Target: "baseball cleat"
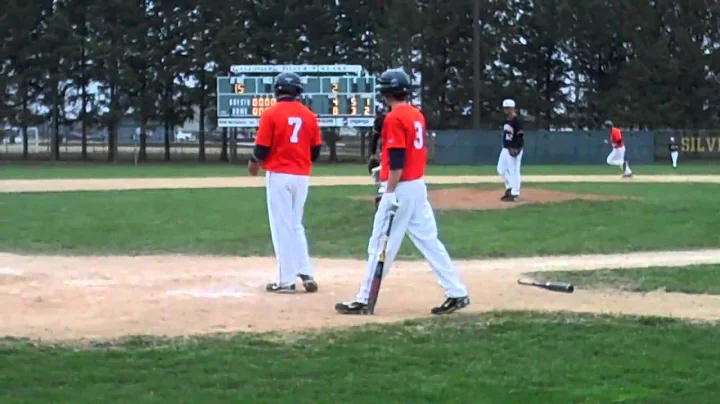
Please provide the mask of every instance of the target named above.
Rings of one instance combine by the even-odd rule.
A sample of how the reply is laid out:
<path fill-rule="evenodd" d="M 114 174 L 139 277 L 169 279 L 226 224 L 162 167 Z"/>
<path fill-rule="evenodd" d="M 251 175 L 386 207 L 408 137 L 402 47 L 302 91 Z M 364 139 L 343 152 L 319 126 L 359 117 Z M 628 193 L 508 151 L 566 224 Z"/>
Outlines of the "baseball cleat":
<path fill-rule="evenodd" d="M 449 314 L 467 306 L 471 303 L 469 299 L 466 295 L 465 297 L 448 297 L 441 305 L 430 310 L 432 314 L 437 315 Z"/>
<path fill-rule="evenodd" d="M 303 288 L 304 286 L 306 292 L 310 293 L 314 293 L 318 290 L 318 286 L 316 282 L 313 277 L 309 276 L 310 275 L 299 274 L 298 277 L 302 280 Z"/>
<path fill-rule="evenodd" d="M 501 201 L 508 202 L 514 202 L 518 201 L 519 197 L 520 196 L 514 195 L 509 195 L 507 196 L 503 196 L 505 197 L 501 198 Z"/>
<path fill-rule="evenodd" d="M 504 194 L 501 198 L 501 200 L 506 200 L 503 198 L 507 198 L 511 196 L 511 189 L 509 188 L 507 189 L 506 189 Z"/>
<path fill-rule="evenodd" d="M 632 178 L 633 176 L 633 174 L 631 173 L 626 173 L 628 174 L 623 174 L 623 176 L 621 177 L 626 178 Z"/>
<path fill-rule="evenodd" d="M 355 301 L 349 301 L 351 302 L 339 303 L 335 304 L 335 310 L 340 314 L 353 314 L 358 315 L 362 314 L 365 315 L 370 314 L 370 309 L 367 304 Z"/>
<path fill-rule="evenodd" d="M 296 289 L 294 284 L 287 286 L 281 286 L 280 287 L 278 283 L 272 282 L 274 283 L 268 283 L 266 286 L 266 290 L 267 292 L 284 294 L 295 293 Z"/>

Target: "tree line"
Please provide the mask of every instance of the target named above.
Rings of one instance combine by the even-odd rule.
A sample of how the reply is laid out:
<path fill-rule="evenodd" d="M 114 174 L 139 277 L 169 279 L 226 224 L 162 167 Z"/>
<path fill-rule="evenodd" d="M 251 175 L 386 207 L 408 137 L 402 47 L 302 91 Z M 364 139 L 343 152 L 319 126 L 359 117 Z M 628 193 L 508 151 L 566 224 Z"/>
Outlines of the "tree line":
<path fill-rule="evenodd" d="M 392 0 L 58 0 L 6 0 L 0 15 L 0 122 L 18 127 L 24 132 L 24 150 L 27 154 L 27 127 L 52 121 L 52 158 L 59 158 L 58 135 L 60 126 L 79 122 L 82 129 L 82 153 L 85 157 L 88 129 L 99 126 L 107 128 L 110 160 L 115 158 L 118 125 L 122 117 L 131 116 L 139 123 L 143 134 L 149 122 L 162 122 L 167 145 L 174 127 L 192 118 L 200 119 L 200 161 L 205 159 L 206 118 L 215 119 L 215 76 L 227 74 L 231 64 L 360 64 L 374 74 L 398 65 L 420 76 L 419 96 L 430 127 L 441 129 L 479 127 L 496 128 L 501 117 L 501 100 L 512 96 L 523 110 L 529 128 L 596 128 L 608 117 L 623 127 L 636 129 L 713 128 L 720 126 L 720 5 L 714 0 Z"/>

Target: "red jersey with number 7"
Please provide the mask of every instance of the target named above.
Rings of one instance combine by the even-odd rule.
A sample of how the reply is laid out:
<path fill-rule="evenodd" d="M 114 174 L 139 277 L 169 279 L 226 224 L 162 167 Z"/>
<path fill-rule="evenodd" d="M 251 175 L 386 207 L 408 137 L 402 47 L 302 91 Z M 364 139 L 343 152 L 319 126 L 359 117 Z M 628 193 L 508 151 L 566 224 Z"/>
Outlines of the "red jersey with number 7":
<path fill-rule="evenodd" d="M 279 100 L 275 105 L 264 111 L 261 117 L 255 141 L 256 145 L 270 147 L 270 152 L 268 156 L 262 163 L 264 170 L 272 172 L 299 175 L 309 175 L 312 167 L 311 154 L 311 147 L 321 145 L 322 139 L 316 115 L 304 105 L 296 100 Z"/>
<path fill-rule="evenodd" d="M 405 161 L 400 180 L 405 181 L 412 181 L 423 177 L 427 159 L 427 149 L 426 145 L 428 138 L 425 117 L 418 109 L 408 103 L 393 108 L 386 117 L 381 131 L 382 145 L 380 180 L 387 181 L 389 177 L 389 149 L 401 148 L 405 150 Z"/>

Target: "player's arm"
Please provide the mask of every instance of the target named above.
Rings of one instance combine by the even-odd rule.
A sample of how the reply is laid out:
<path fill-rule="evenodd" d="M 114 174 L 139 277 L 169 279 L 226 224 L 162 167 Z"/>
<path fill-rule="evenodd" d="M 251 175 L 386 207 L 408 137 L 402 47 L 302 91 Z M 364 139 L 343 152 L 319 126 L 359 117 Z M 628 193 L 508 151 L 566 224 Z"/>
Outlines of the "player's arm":
<path fill-rule="evenodd" d="M 519 118 L 516 117 L 514 120 L 514 129 L 513 140 L 517 139 L 516 141 L 519 146 L 520 142 L 524 136 L 524 132 L 523 128 L 522 123 Z"/>
<path fill-rule="evenodd" d="M 406 160 L 406 145 L 404 128 L 399 118 L 395 116 L 387 116 L 383 128 L 386 134 L 387 149 L 389 156 L 389 175 L 387 185 L 387 193 L 393 193 L 399 183 Z"/>
<path fill-rule="evenodd" d="M 261 116 L 257 133 L 256 135 L 255 144 L 251 157 L 251 161 L 256 163 L 264 161 L 269 155 L 272 144 L 273 122 L 270 114 L 266 113 Z"/>
<path fill-rule="evenodd" d="M 272 139 L 273 125 L 271 117 L 268 113 L 264 113 L 261 117 L 257 133 L 256 134 L 255 144 L 249 161 L 248 162 L 248 171 L 251 176 L 256 176 L 259 170 L 260 164 L 269 156 L 272 144 Z"/>
<path fill-rule="evenodd" d="M 514 124 L 514 135 L 518 136 L 516 135 L 522 136 L 524 135 L 524 131 L 522 123 L 520 120 L 521 119 L 516 118 Z"/>
<path fill-rule="evenodd" d="M 311 113 L 311 117 L 309 120 L 309 131 L 312 139 L 311 144 L 311 161 L 314 162 L 319 158 L 321 150 L 322 142 L 322 138 L 320 129 L 318 123 L 317 118 L 318 117 Z"/>

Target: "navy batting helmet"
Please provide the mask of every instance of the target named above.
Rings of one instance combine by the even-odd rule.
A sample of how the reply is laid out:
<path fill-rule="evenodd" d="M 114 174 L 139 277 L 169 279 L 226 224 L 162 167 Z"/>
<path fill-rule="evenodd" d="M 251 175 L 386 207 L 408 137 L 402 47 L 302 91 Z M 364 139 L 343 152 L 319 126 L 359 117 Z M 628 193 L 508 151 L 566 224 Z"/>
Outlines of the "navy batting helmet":
<path fill-rule="evenodd" d="M 377 82 L 376 89 L 382 96 L 390 95 L 399 97 L 403 97 L 412 94 L 412 86 L 410 77 L 401 69 L 390 69 L 383 72 Z"/>
<path fill-rule="evenodd" d="M 293 72 L 283 72 L 278 75 L 275 80 L 274 87 L 276 95 L 282 94 L 297 95 L 301 94 L 304 90 L 304 88 L 301 77 L 297 74 Z"/>

